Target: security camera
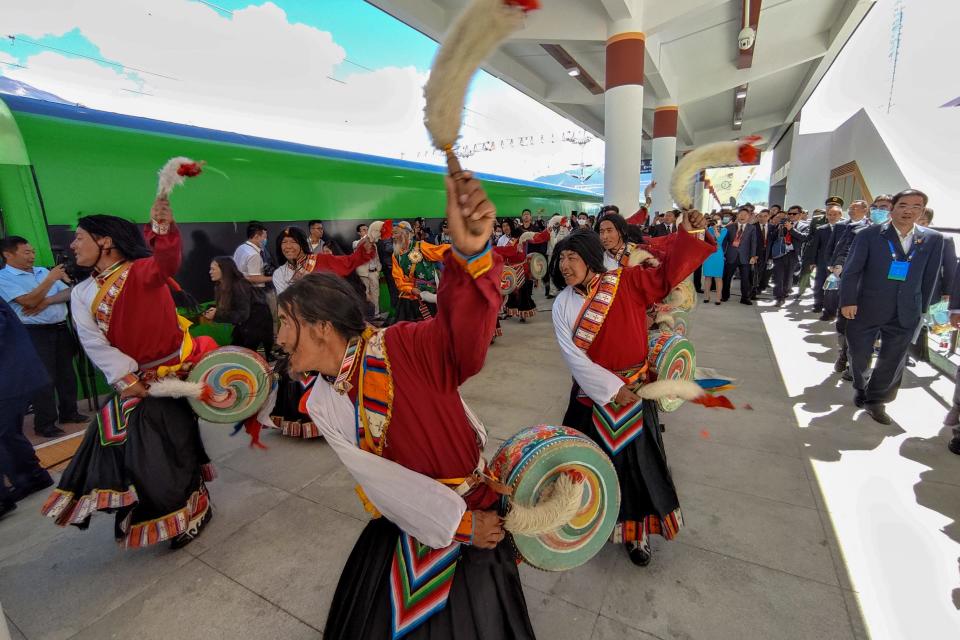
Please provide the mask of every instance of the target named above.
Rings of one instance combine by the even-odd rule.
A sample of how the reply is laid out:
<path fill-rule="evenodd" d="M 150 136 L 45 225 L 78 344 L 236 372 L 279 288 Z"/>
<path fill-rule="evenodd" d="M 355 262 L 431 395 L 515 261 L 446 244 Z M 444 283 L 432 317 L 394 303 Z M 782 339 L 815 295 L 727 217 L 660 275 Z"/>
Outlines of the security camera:
<path fill-rule="evenodd" d="M 755 41 L 756 33 L 754 29 L 748 26 L 743 28 L 739 33 L 738 38 L 739 49 L 743 51 L 749 50 L 753 45 Z"/>

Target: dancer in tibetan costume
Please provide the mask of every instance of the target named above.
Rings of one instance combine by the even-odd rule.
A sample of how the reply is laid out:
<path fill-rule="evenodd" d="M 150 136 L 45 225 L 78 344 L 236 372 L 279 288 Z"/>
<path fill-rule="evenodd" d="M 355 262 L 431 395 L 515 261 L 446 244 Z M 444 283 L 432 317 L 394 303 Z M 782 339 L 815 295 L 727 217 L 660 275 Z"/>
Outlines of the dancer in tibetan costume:
<path fill-rule="evenodd" d="M 518 317 L 523 323 L 536 315 L 536 303 L 533 298 L 534 281 L 527 258 L 526 248 L 529 243 L 538 244 L 543 244 L 548 242 L 550 238 L 550 230 L 545 230 L 538 233 L 530 231 L 523 232 L 519 237 L 512 237 L 502 246 L 495 247 L 495 252 L 503 258 L 505 263 L 513 267 L 519 273 L 523 273 L 523 282 L 507 297 L 506 306 L 507 317 Z"/>
<path fill-rule="evenodd" d="M 284 263 L 273 272 L 273 283 L 278 296 L 307 273 L 331 272 L 345 278 L 358 267 L 365 264 L 375 252 L 370 242 L 361 240 L 351 255 L 341 256 L 321 252 L 312 254 L 306 233 L 296 227 L 287 227 L 279 235 L 276 241 L 276 255 L 282 256 Z M 317 376 L 312 373 L 291 377 L 281 361 L 276 402 L 270 416 L 272 423 L 285 436 L 307 439 L 319 438 L 320 433 L 307 414 L 304 402 Z"/>
<path fill-rule="evenodd" d="M 621 267 L 633 266 L 643 263 L 655 267 L 666 252 L 662 245 L 664 241 L 657 240 L 653 242 L 636 242 L 642 238 L 637 227 L 632 227 L 619 213 L 607 213 L 602 216 L 598 223 L 598 231 L 600 240 L 604 250 L 604 265 L 607 270 L 611 270 Z"/>
<path fill-rule="evenodd" d="M 399 323 L 379 331 L 363 323 L 360 298 L 341 279 L 329 274 L 308 275 L 279 296 L 279 344 L 289 353 L 292 371 L 317 370 L 322 373 L 307 402 L 309 413 L 334 451 L 358 482 L 357 493 L 374 518 L 366 525 L 343 569 L 323 633 L 325 639 L 390 638 L 524 639 L 533 637 L 514 556 L 496 510 L 498 496 L 482 473 L 483 428 L 465 406 L 457 388 L 481 369 L 494 328 L 499 301 L 500 263 L 488 244 L 495 211 L 476 180 L 461 172 L 456 183 L 446 177 L 448 228 L 455 248 L 445 253 L 437 316 L 418 323 Z"/>
<path fill-rule="evenodd" d="M 134 224 L 112 216 L 96 215 L 80 218 L 72 248 L 79 266 L 93 268 L 93 275 L 73 288 L 71 304 L 73 318 L 82 347 L 117 393 L 92 421 L 77 452 L 41 511 L 62 526 L 73 524 L 85 530 L 94 511 L 115 512 L 115 536 L 127 549 L 170 540 L 172 548 L 180 548 L 195 538 L 212 516 L 205 482 L 215 477 L 198 430 L 198 420 L 186 399 L 148 396 L 150 385 L 173 372 L 185 370 L 204 353 L 217 347 L 209 338 L 190 338 L 187 321 L 178 317 L 168 283 L 181 263 L 181 237 L 166 199 L 160 197 L 151 210 L 152 223 L 141 232 Z"/>
<path fill-rule="evenodd" d="M 415 239 L 413 229 L 409 223 L 402 221 L 393 225 L 393 236 L 394 251 L 392 263 L 392 273 L 399 295 L 398 309 L 396 315 L 397 321 L 419 321 L 435 316 L 437 312 L 437 285 L 439 274 L 437 267 L 443 260 L 451 245 L 445 244 L 436 245 Z"/>
<path fill-rule="evenodd" d="M 554 281 L 558 288 L 565 287 L 555 299 L 552 316 L 562 355 L 573 375 L 574 383 L 563 424 L 581 430 L 603 447 L 611 456 L 619 478 L 622 493 L 620 518 L 612 541 L 625 543 L 632 562 L 643 567 L 651 558 L 649 536 L 655 533 L 672 540 L 683 523 L 676 491 L 667 465 L 654 398 L 675 394 L 674 383 L 667 380 L 646 385 L 648 365 L 647 309 L 697 268 L 714 249 L 681 229 L 659 267 L 632 266 L 605 271 L 603 250 L 599 237 L 590 230 L 579 230 L 556 246 Z M 687 230 L 703 225 L 701 214 L 684 215 Z"/>

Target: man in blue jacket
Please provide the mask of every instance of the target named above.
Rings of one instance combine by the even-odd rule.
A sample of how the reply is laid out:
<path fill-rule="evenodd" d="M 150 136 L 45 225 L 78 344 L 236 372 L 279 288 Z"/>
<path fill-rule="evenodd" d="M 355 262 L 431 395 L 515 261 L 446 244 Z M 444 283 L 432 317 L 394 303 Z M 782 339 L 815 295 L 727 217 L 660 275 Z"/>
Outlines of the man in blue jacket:
<path fill-rule="evenodd" d="M 908 347 L 919 331 L 921 317 L 929 307 L 941 266 L 944 239 L 939 232 L 915 225 L 927 205 L 927 196 L 920 191 L 909 189 L 894 195 L 889 223 L 867 227 L 856 235 L 841 275 L 840 294 L 841 315 L 847 319 L 846 333 L 856 405 L 863 408 L 880 424 L 892 423 L 883 406 L 895 398 L 900 384 Z M 872 374 L 867 375 L 875 341 L 879 336 L 881 345 Z"/>
<path fill-rule="evenodd" d="M 51 486 L 53 482 L 48 472 L 41 467 L 31 444 L 22 433 L 23 420 L 32 394 L 51 383 L 46 369 L 40 359 L 26 330 L 14 311 L 4 300 L 0 299 L 0 393 L 0 517 L 16 507 L 16 502 L 30 494 Z M 5 476 L 12 486 L 8 489 L 3 481 Z"/>

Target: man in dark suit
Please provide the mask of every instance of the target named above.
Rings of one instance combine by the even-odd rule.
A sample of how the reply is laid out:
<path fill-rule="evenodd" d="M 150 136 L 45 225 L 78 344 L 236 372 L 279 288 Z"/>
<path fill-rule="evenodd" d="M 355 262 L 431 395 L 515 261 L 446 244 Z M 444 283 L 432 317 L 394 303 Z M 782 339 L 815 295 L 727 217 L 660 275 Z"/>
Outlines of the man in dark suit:
<path fill-rule="evenodd" d="M 758 243 L 758 257 L 754 272 L 754 290 L 752 296 L 754 300 L 760 292 L 765 290 L 769 285 L 770 271 L 768 268 L 770 243 L 773 236 L 774 226 L 770 224 L 770 210 L 764 209 L 758 213 L 756 223 Z"/>
<path fill-rule="evenodd" d="M 678 226 L 676 222 L 676 212 L 672 210 L 663 213 L 663 221 L 653 225 L 651 228 L 649 235 L 652 237 L 658 237 L 668 235 L 677 231 Z"/>
<path fill-rule="evenodd" d="M 909 189 L 894 195 L 889 223 L 871 226 L 856 235 L 841 275 L 840 297 L 841 313 L 847 320 L 846 332 L 856 405 L 863 408 L 880 424 L 892 423 L 883 406 L 895 398 L 900 384 L 908 346 L 917 334 L 922 314 L 928 310 L 942 264 L 943 238 L 940 233 L 914 224 L 923 213 L 928 197 L 921 192 Z M 882 341 L 872 374 L 866 376 L 877 337 Z"/>
<path fill-rule="evenodd" d="M 834 204 L 827 207 L 825 223 L 817 227 L 806 244 L 803 257 L 805 271 L 816 269 L 814 281 L 814 312 L 822 312 L 820 321 L 832 321 L 836 318 L 837 308 L 836 296 L 826 296 L 823 287 L 832 267 L 831 260 L 834 250 L 844 231 L 845 224 L 841 222 L 842 210 L 839 205 Z"/>
<path fill-rule="evenodd" d="M 727 225 L 727 234 L 723 242 L 724 268 L 721 297 L 721 301 L 728 301 L 730 294 L 731 282 L 735 272 L 739 272 L 741 297 L 740 304 L 751 305 L 752 290 L 751 268 L 757 261 L 758 252 L 757 231 L 755 225 L 749 224 L 750 212 L 747 207 L 743 206 L 738 210 L 737 221 Z"/>
<path fill-rule="evenodd" d="M 942 264 L 931 304 L 935 303 L 940 299 L 949 299 L 953 290 L 954 275 L 957 267 L 957 257 L 954 239 L 950 237 L 945 237 L 942 258 Z M 911 367 L 915 364 L 914 360 L 920 360 L 929 362 L 928 335 L 929 333 L 927 324 L 923 323 L 918 335 L 909 348 L 906 366 Z M 929 227 L 933 222 L 934 210 L 928 207 L 917 222 L 920 227 Z"/>
<path fill-rule="evenodd" d="M 944 420 L 944 425 L 952 427 L 952 438 L 948 445 L 948 449 L 955 454 L 960 455 L 960 370 L 958 368 L 952 406 Z M 960 265 L 958 263 L 952 280 L 953 284 L 948 305 L 950 312 L 950 323 L 955 329 L 960 329 Z"/>
<path fill-rule="evenodd" d="M 773 271 L 774 295 L 777 306 L 782 306 L 793 287 L 793 276 L 799 262 L 800 252 L 808 236 L 798 225 L 802 211 L 801 207 L 795 205 L 788 208 L 787 219 L 776 227 L 770 247 L 770 255 L 773 261 Z"/>

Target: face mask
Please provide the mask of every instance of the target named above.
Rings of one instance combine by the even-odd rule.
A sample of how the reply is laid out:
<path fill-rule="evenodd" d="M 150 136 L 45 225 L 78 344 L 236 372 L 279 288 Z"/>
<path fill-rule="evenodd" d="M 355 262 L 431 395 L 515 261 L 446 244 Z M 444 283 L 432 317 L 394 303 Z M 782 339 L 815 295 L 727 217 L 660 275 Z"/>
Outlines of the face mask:
<path fill-rule="evenodd" d="M 881 209 L 877 208 L 871 208 L 870 213 L 870 220 L 875 224 L 881 224 L 887 221 L 889 214 L 886 210 Z"/>
<path fill-rule="evenodd" d="M 589 222 L 588 219 L 581 219 L 578 221 L 579 225 L 579 226 L 584 227 L 588 226 Z"/>
<path fill-rule="evenodd" d="M 725 224 L 726 224 L 730 223 L 731 219 L 729 216 L 724 216 L 722 219 L 722 223 Z"/>

